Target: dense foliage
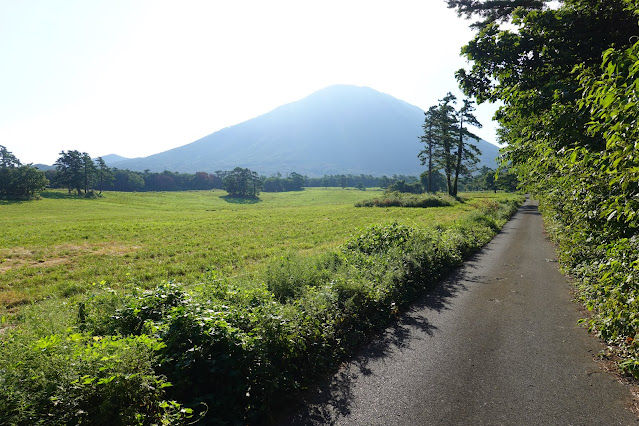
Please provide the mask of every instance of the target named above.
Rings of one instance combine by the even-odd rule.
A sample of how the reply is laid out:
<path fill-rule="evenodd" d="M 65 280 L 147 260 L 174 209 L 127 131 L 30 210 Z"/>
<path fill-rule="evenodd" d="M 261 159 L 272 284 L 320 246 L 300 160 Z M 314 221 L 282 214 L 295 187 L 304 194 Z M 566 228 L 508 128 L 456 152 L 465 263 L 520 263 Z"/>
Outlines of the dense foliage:
<path fill-rule="evenodd" d="M 30 165 L 22 165 L 20 161 L 10 152 L 4 146 L 0 145 L 0 199 L 32 199 L 45 189 L 48 182 L 43 173 Z"/>
<path fill-rule="evenodd" d="M 0 423 L 11 424 L 184 424 L 202 418 L 202 424 L 241 424 L 265 422 L 271 411 L 286 403 L 286 398 L 335 366 L 370 334 L 388 324 L 421 292 L 437 281 L 443 274 L 486 243 L 516 209 L 518 201 L 512 197 L 501 202 L 486 199 L 465 219 L 450 226 L 422 229 L 396 223 L 375 224 L 347 241 L 338 249 L 307 258 L 292 254 L 276 258 L 258 275 L 252 279 L 212 277 L 200 286 L 188 288 L 169 282 L 146 291 L 135 287 L 118 292 L 101 283 L 77 304 L 57 305 L 38 304 L 22 310 L 20 328 L 5 329 L 0 336 Z"/>
<path fill-rule="evenodd" d="M 223 189 L 227 191 L 231 197 L 244 197 L 253 198 L 257 197 L 262 189 L 262 182 L 257 173 L 246 168 L 237 167 L 232 171 L 227 173 L 223 180 Z"/>
<path fill-rule="evenodd" d="M 528 2 L 530 7 L 514 9 L 500 7 L 499 2 L 448 0 L 450 7 L 458 6 L 461 14 L 500 18 L 484 21 L 475 37 L 462 51 L 472 63 L 470 70 L 459 70 L 458 77 L 464 91 L 482 101 L 501 101 L 503 105 L 496 114 L 502 127 L 499 131 L 501 142 L 508 144 L 505 160 L 510 162 L 524 187 L 538 198 L 552 233 L 560 244 L 561 259 L 565 268 L 580 279 L 580 297 L 595 314 L 589 321 L 590 327 L 609 342 L 615 344 L 626 359 L 621 366 L 639 378 L 639 344 L 635 343 L 639 330 L 639 306 L 636 301 L 639 290 L 639 242 L 637 238 L 637 211 L 639 207 L 639 164 L 637 157 L 639 134 L 636 123 L 639 112 L 637 95 L 639 62 L 637 1 L 627 0 L 564 0 L 554 7 L 542 7 L 541 2 Z M 506 29 L 500 27 L 499 21 L 510 17 L 513 25 Z"/>
<path fill-rule="evenodd" d="M 280 174 L 267 178 L 262 178 L 263 184 L 263 192 L 268 192 L 301 191 L 305 185 L 306 177 L 294 172 L 292 172 L 288 177 L 282 178 Z"/>

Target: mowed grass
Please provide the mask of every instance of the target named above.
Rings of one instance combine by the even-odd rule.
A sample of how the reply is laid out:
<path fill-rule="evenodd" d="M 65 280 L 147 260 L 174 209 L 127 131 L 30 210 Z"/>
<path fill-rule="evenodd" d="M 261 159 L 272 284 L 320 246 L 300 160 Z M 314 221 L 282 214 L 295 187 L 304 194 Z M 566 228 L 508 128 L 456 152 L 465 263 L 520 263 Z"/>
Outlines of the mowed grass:
<path fill-rule="evenodd" d="M 229 199 L 224 191 L 205 191 L 150 193 L 104 193 L 102 198 L 88 199 L 69 197 L 64 192 L 48 191 L 36 202 L 0 203 L 0 306 L 4 313 L 22 304 L 50 297 L 68 297 L 85 291 L 95 283 L 103 282 L 110 287 L 136 286 L 147 288 L 171 280 L 189 285 L 224 276 L 251 275 L 269 259 L 292 251 L 307 254 L 320 253 L 336 247 L 361 229 L 373 224 L 395 221 L 411 226 L 428 227 L 452 222 L 473 210 L 484 198 L 509 197 L 504 194 L 464 194 L 465 202 L 451 207 L 429 208 L 355 208 L 356 202 L 380 196 L 380 192 L 336 189 L 307 189 L 300 192 L 278 193 L 262 193 L 258 202 Z"/>

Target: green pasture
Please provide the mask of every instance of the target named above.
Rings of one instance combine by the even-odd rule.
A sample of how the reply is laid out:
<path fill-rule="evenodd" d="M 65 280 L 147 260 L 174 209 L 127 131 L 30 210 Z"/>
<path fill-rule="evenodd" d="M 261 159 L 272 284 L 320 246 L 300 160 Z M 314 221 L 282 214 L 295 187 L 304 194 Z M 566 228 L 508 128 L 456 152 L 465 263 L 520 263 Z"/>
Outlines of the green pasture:
<path fill-rule="evenodd" d="M 218 277 L 250 274 L 268 259 L 293 251 L 308 254 L 324 252 L 341 244 L 351 235 L 372 224 L 393 221 L 412 226 L 423 227 L 449 223 L 472 211 L 483 198 L 503 197 L 508 195 L 486 193 L 464 194 L 464 202 L 451 207 L 433 208 L 355 208 L 355 203 L 382 195 L 380 191 L 362 191 L 350 189 L 307 189 L 301 192 L 262 193 L 259 201 L 228 199 L 224 191 L 203 191 L 148 193 L 126 193 L 106 192 L 98 199 L 86 199 L 69 196 L 64 192 L 50 191 L 43 193 L 40 200 L 28 202 L 1 202 L 0 210 L 0 304 L 4 310 L 47 297 L 68 296 L 83 292 L 94 283 L 104 282 L 114 288 L 129 285 L 152 287 L 163 281 L 174 280 L 188 285 Z"/>

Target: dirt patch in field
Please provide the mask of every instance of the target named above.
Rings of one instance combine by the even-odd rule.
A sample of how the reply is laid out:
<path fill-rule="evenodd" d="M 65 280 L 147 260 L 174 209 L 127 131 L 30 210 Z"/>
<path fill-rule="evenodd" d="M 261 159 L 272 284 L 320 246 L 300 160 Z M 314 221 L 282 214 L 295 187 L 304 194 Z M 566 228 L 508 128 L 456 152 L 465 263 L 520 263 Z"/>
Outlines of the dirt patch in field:
<path fill-rule="evenodd" d="M 22 247 L 18 247 L 6 250 L 0 251 L 0 273 L 25 266 L 46 268 L 62 264 L 70 263 L 80 256 L 91 255 L 121 256 L 138 250 L 142 247 L 136 246 L 126 245 L 114 242 L 106 243 L 74 245 L 67 244 L 45 248 L 29 249 Z"/>

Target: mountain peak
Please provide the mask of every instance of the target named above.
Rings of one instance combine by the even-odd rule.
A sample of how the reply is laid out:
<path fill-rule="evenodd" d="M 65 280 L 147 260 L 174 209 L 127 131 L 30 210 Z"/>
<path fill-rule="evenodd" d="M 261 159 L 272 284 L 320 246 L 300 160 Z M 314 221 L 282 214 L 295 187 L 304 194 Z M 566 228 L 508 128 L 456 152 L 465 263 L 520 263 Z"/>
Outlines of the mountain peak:
<path fill-rule="evenodd" d="M 261 174 L 297 172 L 311 176 L 321 176 L 325 174 L 418 175 L 424 170 L 416 156 L 423 147 L 419 142 L 424 118 L 422 109 L 368 87 L 338 84 L 321 89 L 298 101 L 281 106 L 263 115 L 219 131 L 186 145 L 144 158 L 113 162 L 117 167 L 138 170 L 190 172 L 228 170 L 238 167 L 247 167 Z M 479 149 L 493 151 L 496 158 L 498 148 L 484 142 Z"/>

